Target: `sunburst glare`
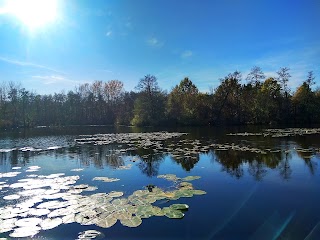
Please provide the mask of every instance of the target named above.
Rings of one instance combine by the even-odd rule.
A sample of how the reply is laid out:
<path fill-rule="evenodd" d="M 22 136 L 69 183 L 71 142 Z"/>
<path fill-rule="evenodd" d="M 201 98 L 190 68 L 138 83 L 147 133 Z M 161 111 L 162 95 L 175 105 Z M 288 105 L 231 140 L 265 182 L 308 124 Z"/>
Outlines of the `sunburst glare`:
<path fill-rule="evenodd" d="M 33 30 L 44 26 L 55 21 L 56 21 L 58 12 L 58 4 L 57 0 L 11 0 L 7 1 L 3 11 L 4 11 L 8 14 L 12 14 L 14 16 L 24 25 L 30 30 Z"/>

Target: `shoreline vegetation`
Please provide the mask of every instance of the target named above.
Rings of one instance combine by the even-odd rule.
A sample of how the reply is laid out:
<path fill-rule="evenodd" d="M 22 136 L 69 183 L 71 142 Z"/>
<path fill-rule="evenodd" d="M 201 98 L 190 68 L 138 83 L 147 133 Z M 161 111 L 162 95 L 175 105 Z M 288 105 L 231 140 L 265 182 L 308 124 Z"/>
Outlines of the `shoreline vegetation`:
<path fill-rule="evenodd" d="M 301 79 L 301 84 L 294 92 L 287 86 L 291 77 L 289 68 L 285 67 L 280 68 L 275 78 L 265 76 L 260 67 L 253 67 L 248 75 L 244 78 L 238 70 L 220 79 L 220 85 L 208 93 L 201 93 L 193 82 L 187 76 L 169 92 L 163 90 L 159 87 L 157 78 L 152 75 L 147 75 L 140 80 L 134 91 L 125 91 L 122 82 L 118 80 L 102 81 L 97 81 L 76 86 L 73 91 L 41 95 L 23 88 L 20 84 L 12 82 L 0 84 L 0 129 L 23 127 L 49 126 L 94 125 L 157 126 L 205 126 L 228 125 L 265 125 L 269 124 L 276 125 L 316 124 L 320 123 L 320 88 L 315 85 L 315 77 L 312 71 L 308 72 L 305 79 Z M 245 79 L 247 83 L 240 83 Z"/>

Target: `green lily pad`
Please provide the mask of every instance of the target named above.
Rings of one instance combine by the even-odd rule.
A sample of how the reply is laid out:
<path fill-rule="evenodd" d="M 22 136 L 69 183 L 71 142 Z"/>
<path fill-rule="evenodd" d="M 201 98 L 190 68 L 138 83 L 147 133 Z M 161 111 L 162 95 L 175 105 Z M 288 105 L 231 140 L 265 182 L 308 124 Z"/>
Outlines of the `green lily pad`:
<path fill-rule="evenodd" d="M 132 217 L 132 214 L 124 210 L 120 211 L 118 211 L 114 213 L 113 212 L 113 217 L 118 219 L 120 220 L 127 219 Z"/>
<path fill-rule="evenodd" d="M 186 181 L 191 181 L 202 178 L 199 176 L 188 176 L 186 177 L 181 179 L 181 180 Z"/>
<path fill-rule="evenodd" d="M 193 189 L 193 185 L 191 183 L 187 182 L 183 182 L 179 183 L 179 187 L 178 185 L 179 188 L 188 189 Z"/>
<path fill-rule="evenodd" d="M 171 208 L 177 210 L 186 210 L 190 207 L 186 204 L 173 204 L 169 206 Z"/>
<path fill-rule="evenodd" d="M 141 218 L 137 216 L 133 216 L 133 217 L 125 219 L 121 219 L 120 221 L 122 225 L 129 227 L 138 227 L 142 222 Z"/>
<path fill-rule="evenodd" d="M 184 217 L 184 213 L 181 212 L 181 211 L 173 209 L 169 207 L 166 207 L 161 210 L 164 212 L 164 213 L 166 217 L 170 218 L 179 219 Z"/>
<path fill-rule="evenodd" d="M 158 175 L 157 178 L 161 178 L 171 181 L 177 181 L 180 179 L 174 174 L 166 174 L 162 175 Z"/>
<path fill-rule="evenodd" d="M 206 194 L 206 192 L 202 190 L 192 190 L 192 193 L 195 195 L 202 195 Z"/>
<path fill-rule="evenodd" d="M 112 191 L 107 194 L 108 196 L 113 198 L 118 197 L 124 196 L 122 195 L 125 193 L 118 191 Z"/>
<path fill-rule="evenodd" d="M 116 218 L 111 215 L 107 216 L 109 217 L 103 218 L 97 218 L 95 222 L 96 225 L 103 228 L 109 228 L 113 226 L 117 222 L 117 218 Z"/>
<path fill-rule="evenodd" d="M 120 199 L 116 199 L 112 201 L 112 204 L 115 205 L 124 205 L 128 203 L 128 200 L 126 198 L 122 198 Z"/>

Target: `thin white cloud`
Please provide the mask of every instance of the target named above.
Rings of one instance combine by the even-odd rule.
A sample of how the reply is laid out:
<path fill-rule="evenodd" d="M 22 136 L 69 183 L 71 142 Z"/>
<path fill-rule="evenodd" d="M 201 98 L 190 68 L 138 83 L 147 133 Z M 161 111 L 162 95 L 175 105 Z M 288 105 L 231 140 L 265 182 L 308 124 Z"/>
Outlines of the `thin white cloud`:
<path fill-rule="evenodd" d="M 271 76 L 275 77 L 277 76 L 276 72 L 282 67 L 289 67 L 290 71 L 291 77 L 288 83 L 289 87 L 294 90 L 297 87 L 302 84 L 302 83 L 306 78 L 309 71 L 313 70 L 316 76 L 320 75 L 319 69 L 317 65 L 320 59 L 320 46 L 314 46 L 311 48 L 307 48 L 299 50 L 294 51 L 294 50 L 284 52 L 276 53 L 271 56 L 267 56 L 256 61 L 256 65 L 263 67 L 261 68 L 267 72 L 266 76 Z"/>
<path fill-rule="evenodd" d="M 185 58 L 183 59 L 189 58 L 193 56 L 193 52 L 191 50 L 187 50 L 181 53 L 181 58 Z"/>
<path fill-rule="evenodd" d="M 158 39 L 156 37 L 152 37 L 147 39 L 147 43 L 149 46 L 156 47 L 161 47 L 163 46 L 163 42 L 162 42 Z"/>
<path fill-rule="evenodd" d="M 39 68 L 49 70 L 58 73 L 62 73 L 62 72 L 52 68 L 42 65 L 30 62 L 22 61 L 17 60 L 4 57 L 1 57 L 0 55 L 0 61 L 1 61 L 12 64 L 20 66 L 27 67 Z"/>
<path fill-rule="evenodd" d="M 32 78 L 39 79 L 43 80 L 43 84 L 49 85 L 52 84 L 57 84 L 68 83 L 77 84 L 81 82 L 79 81 L 73 80 L 63 77 L 65 76 L 55 75 L 43 75 L 45 76 L 38 75 L 34 75 L 36 76 L 32 76 Z"/>

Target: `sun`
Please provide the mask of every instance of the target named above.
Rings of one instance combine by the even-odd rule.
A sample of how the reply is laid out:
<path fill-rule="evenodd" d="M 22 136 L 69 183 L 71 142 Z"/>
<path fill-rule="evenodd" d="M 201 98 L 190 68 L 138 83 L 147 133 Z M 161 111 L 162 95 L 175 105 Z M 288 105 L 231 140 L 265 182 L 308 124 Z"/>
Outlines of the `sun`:
<path fill-rule="evenodd" d="M 58 5 L 57 0 L 8 0 L 6 3 L 6 11 L 16 17 L 24 25 L 31 30 L 37 29 L 55 21 L 57 17 L 58 11 Z"/>

